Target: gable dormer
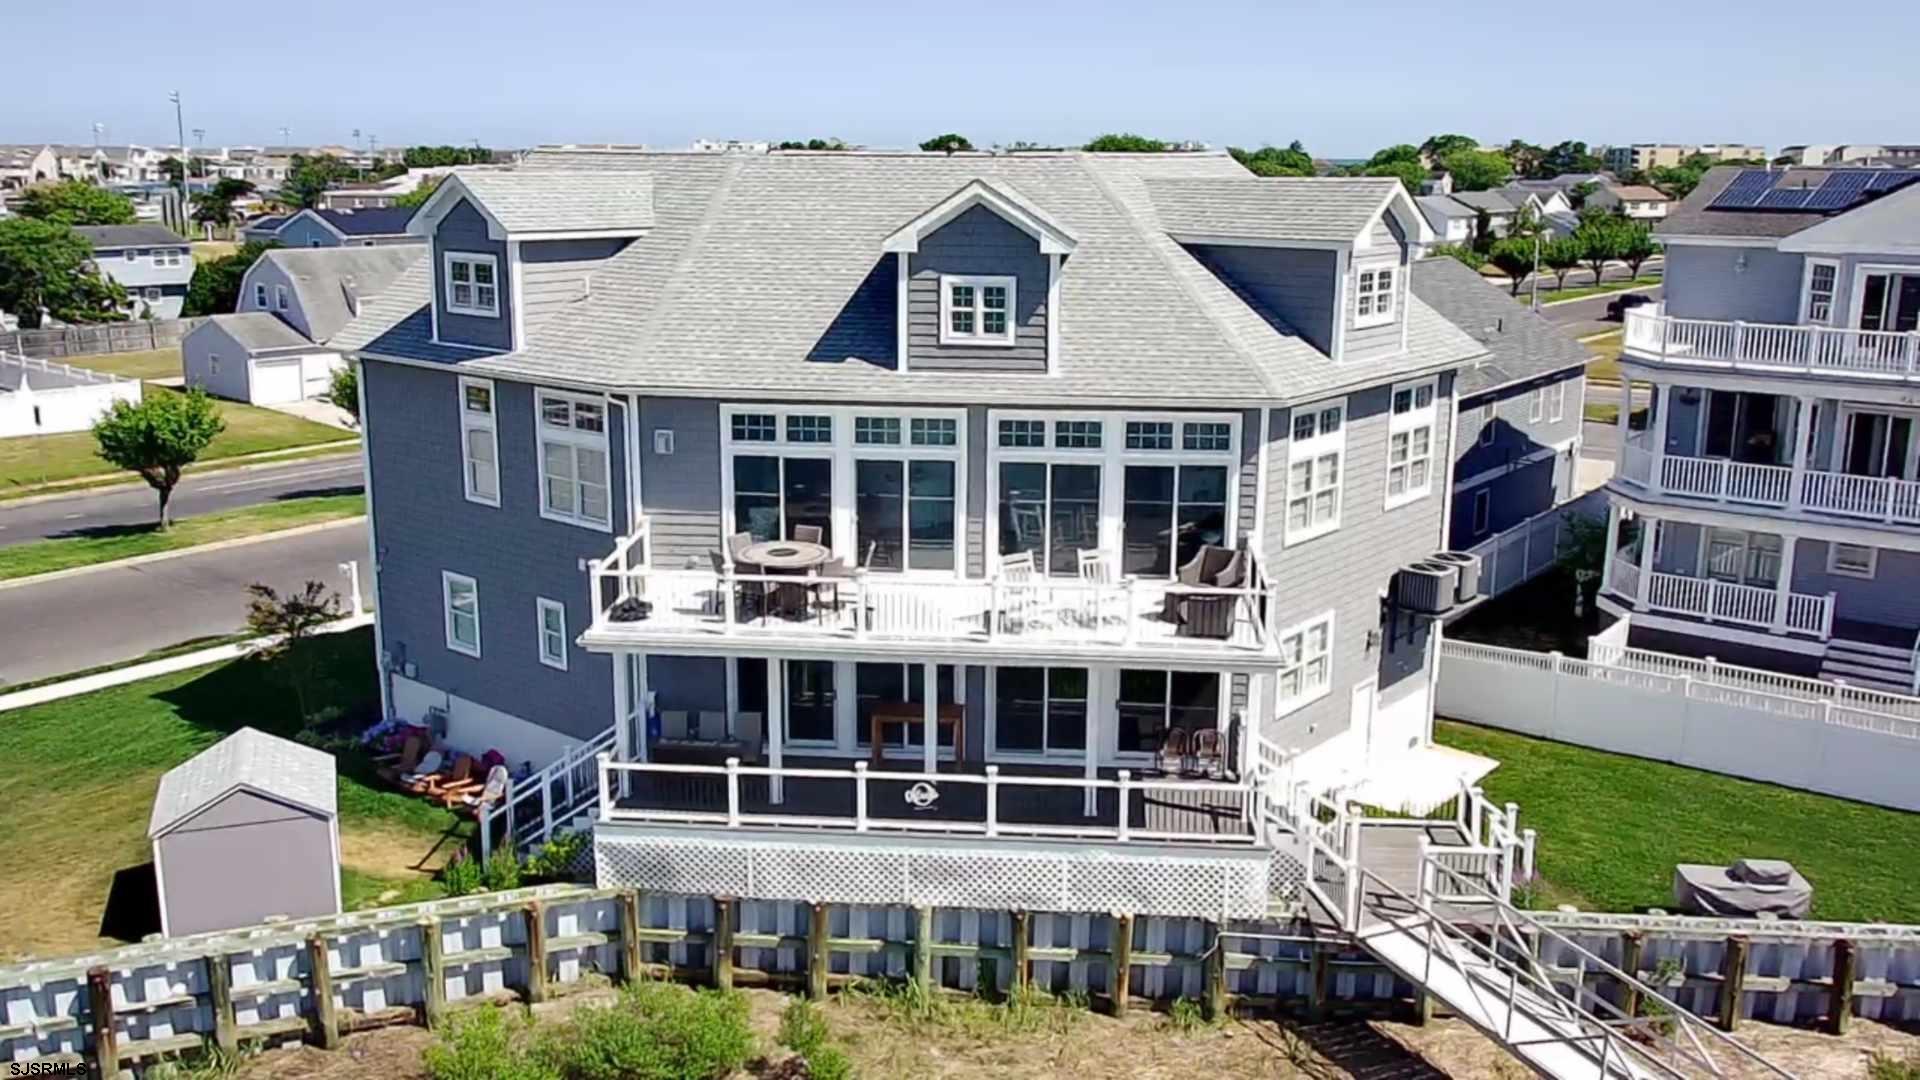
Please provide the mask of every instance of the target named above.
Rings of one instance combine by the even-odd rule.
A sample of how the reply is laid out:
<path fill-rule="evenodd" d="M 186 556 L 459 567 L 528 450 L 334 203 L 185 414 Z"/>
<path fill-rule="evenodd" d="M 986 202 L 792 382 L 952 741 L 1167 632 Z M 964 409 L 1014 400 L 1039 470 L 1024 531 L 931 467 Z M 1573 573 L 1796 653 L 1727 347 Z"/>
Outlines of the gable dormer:
<path fill-rule="evenodd" d="M 554 311 L 590 296 L 592 271 L 653 228 L 652 180 L 648 174 L 616 171 L 477 170 L 452 173 L 409 221 L 408 232 L 428 238 L 433 279 L 433 331 L 436 342 L 501 352 L 523 348 L 529 331 Z"/>
<path fill-rule="evenodd" d="M 1006 186 L 975 179 L 883 240 L 882 250 L 893 255 L 897 270 L 897 353 L 900 370 L 1047 373 L 1057 365 L 1058 339 L 1055 320 L 1061 268 L 1077 241 L 1034 204 Z"/>
<path fill-rule="evenodd" d="M 1391 355 L 1405 351 L 1408 331 L 1407 303 L 1410 292 L 1410 267 L 1416 251 L 1432 238 L 1430 230 L 1417 208 L 1396 183 L 1394 195 L 1372 216 L 1354 243 L 1343 282 L 1343 323 L 1334 355 L 1337 360 L 1356 361 Z"/>

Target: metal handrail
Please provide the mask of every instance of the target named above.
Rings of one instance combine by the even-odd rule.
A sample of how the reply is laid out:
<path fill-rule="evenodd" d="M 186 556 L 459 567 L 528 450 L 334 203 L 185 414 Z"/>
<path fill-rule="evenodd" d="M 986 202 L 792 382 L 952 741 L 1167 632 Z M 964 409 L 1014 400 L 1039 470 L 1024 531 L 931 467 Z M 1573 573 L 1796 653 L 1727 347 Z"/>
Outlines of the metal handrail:
<path fill-rule="evenodd" d="M 541 815 L 534 833 L 523 838 L 525 846 L 550 840 L 556 824 L 595 802 L 598 795 L 592 784 L 582 785 L 577 791 L 573 785 L 573 775 L 617 742 L 617 726 L 611 726 L 592 739 L 566 750 L 558 759 L 510 788 L 507 796 L 495 804 L 480 806 L 476 816 L 483 860 L 492 854 L 494 821 L 503 818 L 509 823 L 509 844 L 516 811 L 521 805 L 537 798 L 541 801 Z M 555 783 L 563 784 L 568 793 L 557 803 L 552 799 Z"/>

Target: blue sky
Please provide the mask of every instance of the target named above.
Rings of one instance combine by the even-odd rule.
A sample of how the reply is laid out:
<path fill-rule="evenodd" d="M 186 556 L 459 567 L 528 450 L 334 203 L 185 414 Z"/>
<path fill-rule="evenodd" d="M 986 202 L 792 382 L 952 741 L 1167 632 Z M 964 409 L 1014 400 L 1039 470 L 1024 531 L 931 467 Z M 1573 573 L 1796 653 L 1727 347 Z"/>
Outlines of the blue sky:
<path fill-rule="evenodd" d="M 273 27 L 269 12 L 295 19 L 302 5 L 101 2 L 14 4 L 4 20 L 9 68 L 0 97 L 0 141 L 91 142 L 93 122 L 107 123 L 109 142 L 172 142 L 171 88 L 184 94 L 187 129 L 204 128 L 208 145 L 278 143 L 283 125 L 297 144 L 348 143 L 356 127 L 385 143 L 481 141 L 492 146 L 595 140 L 676 146 L 696 137 L 782 138 L 831 135 L 891 147 L 955 129 L 977 142 L 1074 143 L 1109 129 L 1246 146 L 1300 139 L 1319 156 L 1364 156 L 1380 146 L 1455 130 L 1487 140 L 1584 141 L 1920 142 L 1913 47 L 1920 38 L 1920 2 L 1859 0 L 1828 8 L 1801 0 L 1667 0 L 1655 3 L 1519 4 L 1489 0 L 1029 3 L 636 2 L 632 0 L 406 0 L 392 4 L 313 5 L 323 15 Z"/>

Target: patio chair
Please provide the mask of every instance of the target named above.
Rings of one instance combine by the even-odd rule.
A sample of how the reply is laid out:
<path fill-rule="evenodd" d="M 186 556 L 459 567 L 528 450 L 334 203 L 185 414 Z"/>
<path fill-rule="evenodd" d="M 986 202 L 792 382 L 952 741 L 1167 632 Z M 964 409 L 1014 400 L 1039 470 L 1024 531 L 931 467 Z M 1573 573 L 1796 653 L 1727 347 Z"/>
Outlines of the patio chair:
<path fill-rule="evenodd" d="M 429 778 L 437 774 L 443 766 L 445 758 L 441 751 L 433 750 L 422 757 L 413 771 L 400 774 L 396 781 L 397 785 L 409 791 L 420 792 Z"/>
<path fill-rule="evenodd" d="M 475 776 L 478 766 L 477 759 L 465 753 L 457 754 L 451 767 L 444 777 L 429 778 L 423 794 L 447 807 L 455 805 L 464 795 L 480 789 L 485 781 Z"/>
<path fill-rule="evenodd" d="M 726 719 L 724 711 L 702 711 L 698 712 L 697 735 L 699 741 L 710 743 L 718 743 L 726 741 Z"/>
<path fill-rule="evenodd" d="M 1032 582 L 1036 574 L 1036 568 L 1034 552 L 1030 550 L 1001 556 L 999 576 L 1004 583 L 1021 584 Z"/>
<path fill-rule="evenodd" d="M 1178 636 L 1226 639 L 1231 636 L 1238 597 L 1231 595 L 1199 595 L 1170 591 L 1163 604 L 1162 619 L 1176 624 Z M 1246 574 L 1246 557 L 1243 553 L 1205 544 L 1188 562 L 1179 568 L 1175 584 L 1184 586 L 1229 589 L 1242 587 Z"/>
<path fill-rule="evenodd" d="M 756 711 L 744 711 L 735 715 L 736 733 L 735 741 L 742 746 L 742 760 L 757 761 L 759 757 L 763 730 L 763 715 Z"/>
<path fill-rule="evenodd" d="M 471 816 L 477 817 L 483 808 L 500 803 L 506 798 L 511 782 L 510 774 L 505 765 L 495 765 L 489 769 L 484 783 L 477 792 L 470 792 L 460 795 L 456 804 L 448 804 Z"/>
<path fill-rule="evenodd" d="M 1185 771 L 1189 755 L 1188 731 L 1181 728 L 1170 728 L 1165 732 L 1156 756 L 1156 765 L 1162 773 L 1177 775 Z"/>
<path fill-rule="evenodd" d="M 377 755 L 374 760 L 383 764 L 377 771 L 381 778 L 391 783 L 398 783 L 403 776 L 415 772 L 427 747 L 427 739 L 421 735 L 411 735 L 404 741 L 401 751 L 397 754 Z"/>
<path fill-rule="evenodd" d="M 803 525 L 795 525 L 792 531 L 792 539 L 797 542 L 820 544 L 824 543 L 824 528 L 817 525 Z"/>
<path fill-rule="evenodd" d="M 660 713 L 661 719 L 661 739 L 685 742 L 689 737 L 689 712 L 682 710 L 665 710 Z"/>
<path fill-rule="evenodd" d="M 1225 763 L 1221 733 L 1218 729 L 1200 729 L 1193 734 L 1192 747 L 1193 771 L 1210 779 L 1221 779 L 1224 775 Z"/>
<path fill-rule="evenodd" d="M 1101 585 L 1117 584 L 1119 577 L 1117 562 L 1109 552 L 1095 549 L 1083 549 L 1078 552 L 1078 569 L 1079 579 L 1083 582 Z"/>
<path fill-rule="evenodd" d="M 1016 587 L 1004 592 L 1001 598 L 1003 623 L 1008 630 L 1017 632 L 1034 622 L 1039 599 L 1035 585 L 1038 579 L 1034 551 L 1024 551 L 1002 556 L 998 571 L 998 579 L 1004 584 Z"/>

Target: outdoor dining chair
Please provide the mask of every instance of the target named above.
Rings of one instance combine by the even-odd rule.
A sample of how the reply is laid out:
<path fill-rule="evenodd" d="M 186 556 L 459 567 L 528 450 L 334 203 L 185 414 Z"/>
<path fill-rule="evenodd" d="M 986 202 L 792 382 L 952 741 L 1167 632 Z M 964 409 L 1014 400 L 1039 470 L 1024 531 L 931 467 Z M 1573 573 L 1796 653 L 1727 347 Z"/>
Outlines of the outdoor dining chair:
<path fill-rule="evenodd" d="M 1156 757 L 1156 765 L 1162 773 L 1176 775 L 1184 772 L 1189 758 L 1189 745 L 1188 732 L 1181 728 L 1170 728 L 1165 732 Z"/>
<path fill-rule="evenodd" d="M 820 544 L 824 543 L 824 529 L 820 525 L 794 525 L 792 539 L 797 542 Z"/>

